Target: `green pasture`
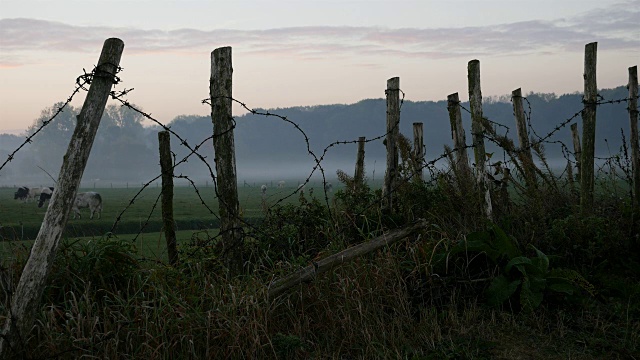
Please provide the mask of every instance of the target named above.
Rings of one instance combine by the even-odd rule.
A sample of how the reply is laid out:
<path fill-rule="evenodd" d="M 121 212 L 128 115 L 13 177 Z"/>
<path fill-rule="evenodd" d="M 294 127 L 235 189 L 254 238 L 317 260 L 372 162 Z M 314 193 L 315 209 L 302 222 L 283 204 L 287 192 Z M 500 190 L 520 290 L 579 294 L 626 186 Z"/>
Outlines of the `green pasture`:
<path fill-rule="evenodd" d="M 118 218 L 117 225 L 113 231 L 113 235 L 134 237 L 137 233 L 143 233 L 148 238 L 150 233 L 158 233 L 162 230 L 161 205 L 159 200 L 160 188 L 155 186 L 146 188 L 136 196 L 141 188 L 116 188 L 80 189 L 80 191 L 95 191 L 101 194 L 103 201 L 103 209 L 101 218 L 89 219 L 89 209 L 81 209 L 82 219 L 70 218 L 64 233 L 65 238 L 88 237 L 101 237 L 111 231 Z M 174 216 L 178 231 L 195 231 L 218 228 L 218 204 L 213 186 L 196 188 L 190 187 L 174 187 Z M 15 188 L 0 188 L 0 241 L 31 240 L 35 239 L 47 209 L 47 204 L 42 208 L 38 208 L 35 202 L 24 203 L 14 199 Z M 264 216 L 261 191 L 259 187 L 239 187 L 239 198 L 242 218 L 249 223 L 257 221 Z M 266 205 L 271 206 L 278 202 L 283 203 L 298 202 L 299 195 L 295 194 L 285 199 L 289 195 L 295 191 L 294 187 L 280 189 L 272 188 L 267 189 Z M 324 193 L 319 191 L 314 195 L 324 198 Z"/>
<path fill-rule="evenodd" d="M 156 260 L 164 262 L 168 262 L 166 240 L 163 232 L 147 232 L 149 233 L 131 234 L 117 236 L 118 239 L 129 241 L 135 245 L 139 256 L 145 259 Z M 35 240 L 16 240 L 14 241 L 0 241 L 0 264 L 8 262 L 15 259 L 20 256 L 25 256 L 33 244 Z M 190 242 L 195 238 L 202 240 L 215 237 L 218 233 L 218 229 L 210 229 L 206 230 L 189 230 L 177 231 L 176 236 L 177 244 L 179 249 Z M 71 243 L 77 241 L 88 243 L 92 241 L 101 241 L 107 238 L 104 236 L 90 236 L 86 237 L 66 237 L 62 240 Z"/>
<path fill-rule="evenodd" d="M 132 241 L 136 245 L 140 257 L 167 261 L 166 240 L 162 231 L 161 205 L 158 199 L 160 191 L 159 187 L 148 187 L 134 198 L 141 188 L 116 188 L 80 189 L 80 192 L 95 191 L 101 194 L 103 201 L 103 209 L 101 218 L 89 219 L 89 209 L 81 209 L 82 219 L 70 218 L 63 236 L 63 241 L 99 241 L 109 234 L 117 218 L 121 217 L 112 235 L 120 239 Z M 48 203 L 42 208 L 38 208 L 36 203 L 14 200 L 15 188 L 0 188 L 0 255 L 4 260 L 8 260 L 29 249 L 36 237 L 47 209 Z M 198 188 L 198 192 L 192 187 L 174 187 L 174 218 L 177 224 L 177 242 L 179 247 L 188 243 L 195 238 L 202 240 L 218 235 L 218 204 L 213 186 Z M 242 218 L 249 223 L 255 223 L 264 216 L 261 191 L 259 187 L 239 187 L 239 196 Z M 284 199 L 294 191 L 294 186 L 282 189 L 272 188 L 267 189 L 266 203 L 268 207 L 278 203 L 290 203 L 299 201 L 298 193 Z M 324 198 L 324 193 L 319 191 L 315 195 Z"/>

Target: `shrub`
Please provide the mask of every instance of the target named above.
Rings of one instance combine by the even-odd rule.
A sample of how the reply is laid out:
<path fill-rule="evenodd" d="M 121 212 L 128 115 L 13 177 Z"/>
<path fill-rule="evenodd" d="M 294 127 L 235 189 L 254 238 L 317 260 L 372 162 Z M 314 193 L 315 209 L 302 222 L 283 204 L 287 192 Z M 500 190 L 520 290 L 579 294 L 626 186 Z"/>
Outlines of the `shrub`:
<path fill-rule="evenodd" d="M 82 292 L 88 284 L 103 291 L 114 292 L 126 290 L 139 267 L 136 257 L 137 251 L 135 246 L 130 241 L 115 239 L 100 239 L 87 242 L 80 240 L 64 240 L 61 244 L 50 275 L 50 283 L 44 294 L 50 302 L 58 302 L 68 291 Z"/>

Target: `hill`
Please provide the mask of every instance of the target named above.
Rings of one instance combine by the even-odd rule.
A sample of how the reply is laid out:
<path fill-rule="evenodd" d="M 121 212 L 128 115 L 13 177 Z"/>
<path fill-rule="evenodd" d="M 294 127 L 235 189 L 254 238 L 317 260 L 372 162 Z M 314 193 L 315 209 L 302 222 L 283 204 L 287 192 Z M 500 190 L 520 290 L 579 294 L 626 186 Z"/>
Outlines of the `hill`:
<path fill-rule="evenodd" d="M 328 147 L 322 163 L 327 174 L 332 177 L 339 168 L 351 173 L 355 164 L 356 143 L 330 145 L 336 142 L 355 142 L 361 135 L 369 139 L 384 135 L 386 112 L 385 99 L 368 99 L 352 104 L 340 104 L 255 110 L 274 113 L 293 122 L 289 123 L 277 117 L 248 114 L 236 117 L 235 138 L 239 181 L 294 179 L 302 180 L 308 176 L 315 163 L 308 151 L 305 136 L 309 138 L 309 147 L 319 158 Z M 157 154 L 157 131 L 161 130 L 160 126 L 144 127 L 140 125 L 142 117 L 128 110 L 113 108 L 106 110 L 85 175 L 85 181 L 112 182 L 145 182 L 159 174 Z M 75 108 L 62 120 L 71 124 L 37 135 L 33 143 L 20 151 L 13 162 L 0 171 L 0 186 L 17 182 L 29 184 L 49 184 L 51 179 L 35 166 L 41 166 L 54 175 L 59 169 L 66 144 L 72 133 Z M 446 101 L 404 101 L 401 110 L 400 132 L 412 139 L 412 122 L 423 122 L 427 161 L 431 160 L 443 153 L 443 145 L 452 145 Z M 562 95 L 533 93 L 526 96 L 526 107 L 533 136 L 544 136 L 582 110 L 582 99 L 579 93 Z M 628 115 L 625 103 L 601 105 L 598 109 L 596 156 L 605 157 L 618 152 L 621 145 L 621 128 L 628 138 Z M 209 116 L 182 115 L 167 124 L 193 147 L 211 136 L 213 130 Z M 508 96 L 484 98 L 483 115 L 496 123 L 505 126 L 498 129 L 502 134 L 508 129 L 509 136 L 515 138 L 513 110 Z M 367 176 L 380 178 L 384 171 L 385 149 L 381 139 L 367 144 L 366 149 Z M 559 168 L 565 165 L 560 142 L 572 149 L 568 124 L 549 139 L 552 143 L 546 145 L 548 159 Z M 195 158 L 179 166 L 176 171 L 204 181 L 209 175 L 208 168 Z M 1 134 L 0 139 L 0 151 L 7 155 L 24 140 L 23 136 Z M 599 90 L 605 100 L 625 99 L 628 93 L 624 85 L 616 88 Z M 200 151 L 211 167 L 213 162 L 212 140 L 207 140 Z M 189 153 L 174 137 L 172 147 L 178 160 Z M 462 114 L 469 144 L 471 123 L 469 114 L 463 110 Z M 497 150 L 491 144 L 487 144 L 489 152 Z M 39 118 L 27 132 L 34 131 Z M 579 114 L 572 122 L 581 123 Z M 461 107 L 468 109 L 470 104 L 464 102 Z"/>

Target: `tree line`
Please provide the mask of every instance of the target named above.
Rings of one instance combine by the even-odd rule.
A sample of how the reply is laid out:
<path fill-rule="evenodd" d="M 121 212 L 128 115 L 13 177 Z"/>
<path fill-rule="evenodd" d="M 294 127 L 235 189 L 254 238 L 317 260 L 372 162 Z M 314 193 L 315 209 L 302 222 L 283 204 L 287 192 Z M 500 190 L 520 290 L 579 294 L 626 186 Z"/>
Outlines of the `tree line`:
<path fill-rule="evenodd" d="M 145 118 L 139 113 L 126 107 L 112 104 L 106 108 L 84 176 L 85 181 L 137 182 L 149 180 L 160 173 L 157 134 L 161 129 L 159 125 L 144 126 Z M 296 168 L 302 179 L 315 165 L 306 150 L 305 138 L 295 127 L 275 117 L 267 117 L 250 114 L 236 117 L 235 137 L 238 172 L 240 178 L 254 178 L 261 174 L 274 179 L 287 176 L 281 174 L 288 169 Z M 353 104 L 339 104 L 268 109 L 273 113 L 286 117 L 300 126 L 309 138 L 309 146 L 317 154 L 322 154 L 326 146 L 337 141 L 353 141 L 364 135 L 368 140 L 385 133 L 385 99 L 367 99 Z M 69 106 L 34 138 L 33 142 L 19 152 L 13 161 L 0 172 L 0 185 L 10 185 L 16 182 L 40 183 L 47 182 L 48 177 L 40 167 L 56 177 L 59 170 L 80 109 Z M 444 144 L 451 144 L 451 139 L 446 100 L 436 101 L 404 101 L 402 105 L 400 132 L 408 136 L 412 133 L 412 122 L 423 122 L 427 161 L 442 154 Z M 582 108 L 582 95 L 578 93 L 558 95 L 551 93 L 530 93 L 526 97 L 530 106 L 531 125 L 539 136 L 544 136 Z M 628 115 L 624 103 L 598 107 L 596 156 L 605 157 L 618 153 L 622 143 L 621 128 L 628 137 Z M 213 134 L 213 126 L 209 115 L 180 115 L 166 124 L 193 147 Z M 492 121 L 510 128 L 510 137 L 515 136 L 513 109 L 508 96 L 484 98 L 484 115 Z M 0 156 L 7 156 L 24 141 L 25 136 L 35 132 L 51 117 L 62 103 L 58 103 L 42 110 L 41 114 L 25 131 L 23 135 L 0 134 Z M 355 160 L 356 143 L 330 147 L 324 159 L 328 169 L 342 168 L 351 172 Z M 380 175 L 384 172 L 385 147 L 380 140 L 366 145 L 368 174 L 370 178 L 376 161 Z M 208 176 L 208 168 L 194 157 L 187 162 L 178 166 L 175 173 L 202 178 Z M 606 100 L 625 99 L 627 92 L 626 88 L 621 86 L 613 89 L 602 89 L 599 94 Z M 211 140 L 206 140 L 200 152 L 213 169 L 213 148 Z M 547 148 L 547 158 L 562 160 L 560 144 L 549 144 Z M 172 150 L 178 160 L 187 155 L 188 150 L 172 137 Z M 569 146 L 571 142 L 569 127 L 551 138 Z M 463 112 L 463 122 L 468 133 L 471 129 L 469 114 Z M 498 150 L 488 143 L 488 151 Z M 468 102 L 461 105 L 468 109 Z M 580 122 L 579 116 L 574 122 Z"/>

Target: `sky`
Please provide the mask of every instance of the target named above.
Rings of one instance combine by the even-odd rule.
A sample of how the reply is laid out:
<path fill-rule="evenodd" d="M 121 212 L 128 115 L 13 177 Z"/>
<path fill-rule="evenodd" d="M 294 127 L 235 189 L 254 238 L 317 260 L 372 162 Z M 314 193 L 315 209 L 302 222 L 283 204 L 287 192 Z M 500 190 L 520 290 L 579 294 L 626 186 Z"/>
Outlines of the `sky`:
<path fill-rule="evenodd" d="M 640 0 L 529 0 L 378 1 L 374 0 L 277 1 L 263 0 L 208 1 L 197 0 L 169 1 L 163 0 L 141 1 L 0 0 L 0 133 L 21 133 L 38 118 L 42 110 L 68 98 L 75 86 L 76 78 L 95 66 L 105 39 L 118 36 L 125 44 L 117 90 L 134 88 L 127 99 L 165 124 L 181 114 L 207 115 L 211 110 L 200 102 L 209 95 L 210 52 L 219 47 L 231 46 L 233 55 L 233 96 L 251 108 L 270 108 L 332 104 L 347 104 L 370 98 L 383 98 L 387 79 L 398 76 L 407 100 L 445 100 L 448 94 L 458 92 L 462 101 L 467 100 L 467 63 L 475 59 L 480 60 L 482 92 L 484 96 L 510 94 L 513 89 L 522 88 L 523 92 L 570 93 L 583 90 L 584 45 L 598 41 L 597 83 L 599 88 L 610 88 L 628 84 L 628 67 L 638 65 L 640 58 Z M 72 105 L 81 107 L 85 92 L 73 100 Z M 242 108 L 236 107 L 233 114 L 243 114 Z"/>

